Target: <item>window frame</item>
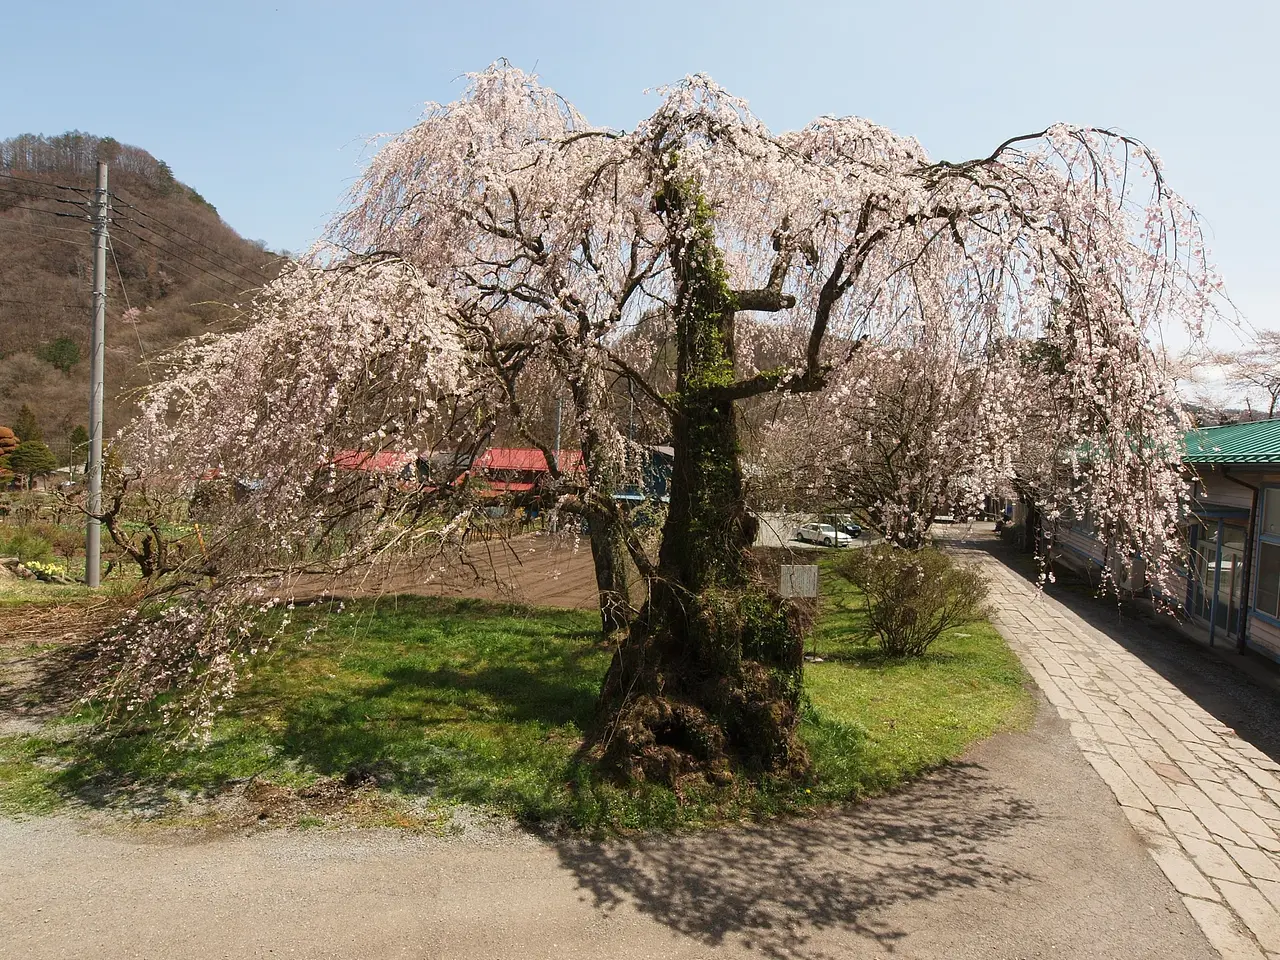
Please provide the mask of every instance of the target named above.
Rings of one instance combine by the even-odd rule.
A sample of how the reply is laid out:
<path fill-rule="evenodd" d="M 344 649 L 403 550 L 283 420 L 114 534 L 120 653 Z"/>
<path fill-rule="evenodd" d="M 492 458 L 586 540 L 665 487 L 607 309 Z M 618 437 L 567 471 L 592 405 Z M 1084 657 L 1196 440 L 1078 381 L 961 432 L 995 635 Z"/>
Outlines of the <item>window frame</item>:
<path fill-rule="evenodd" d="M 1280 484 L 1264 484 L 1259 487 L 1260 498 L 1259 511 L 1254 547 L 1253 567 L 1251 579 L 1249 613 L 1266 623 L 1280 627 L 1280 581 L 1277 582 L 1277 614 L 1272 614 L 1258 608 L 1258 585 L 1261 578 L 1261 552 L 1264 544 L 1280 549 L 1280 534 L 1265 534 L 1265 518 L 1269 497 L 1273 495 L 1280 497 Z"/>

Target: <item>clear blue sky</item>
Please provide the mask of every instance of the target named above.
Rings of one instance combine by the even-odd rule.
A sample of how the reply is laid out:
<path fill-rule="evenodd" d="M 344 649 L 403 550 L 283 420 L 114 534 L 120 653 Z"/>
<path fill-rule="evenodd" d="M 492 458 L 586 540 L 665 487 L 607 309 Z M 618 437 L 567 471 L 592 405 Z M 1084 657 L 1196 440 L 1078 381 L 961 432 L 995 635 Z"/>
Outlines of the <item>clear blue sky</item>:
<path fill-rule="evenodd" d="M 626 129 L 651 111 L 656 101 L 641 91 L 692 72 L 705 71 L 739 95 L 775 130 L 793 128 L 820 114 L 859 114 L 919 139 L 934 157 L 956 159 L 985 153 L 1008 135 L 1032 131 L 1058 120 L 1118 127 L 1147 141 L 1163 157 L 1173 186 L 1200 208 L 1212 231 L 1212 246 L 1233 297 L 1257 327 L 1280 327 L 1280 268 L 1274 226 L 1280 217 L 1276 167 L 1280 145 L 1280 4 L 1258 0 L 1070 0 L 846 2 L 563 2 L 299 2 L 295 0 L 117 0 L 114 4 L 42 1 L 10 5 L 3 18 L 4 95 L 0 100 L 0 136 L 78 129 L 145 147 L 216 205 L 226 221 L 245 236 L 297 251 L 314 239 L 354 176 L 367 135 L 400 130 L 415 121 L 425 100 L 452 100 L 463 88 L 458 76 L 502 56 L 538 74 L 597 122 Z"/>

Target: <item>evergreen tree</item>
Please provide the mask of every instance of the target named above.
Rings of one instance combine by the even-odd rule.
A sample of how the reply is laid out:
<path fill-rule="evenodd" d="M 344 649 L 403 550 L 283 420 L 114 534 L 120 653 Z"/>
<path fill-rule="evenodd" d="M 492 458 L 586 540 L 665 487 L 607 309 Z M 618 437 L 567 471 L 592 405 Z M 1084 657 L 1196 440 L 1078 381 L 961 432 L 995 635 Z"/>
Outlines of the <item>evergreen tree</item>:
<path fill-rule="evenodd" d="M 84 466 L 88 456 L 88 450 L 89 436 L 86 429 L 83 425 L 77 425 L 69 434 L 69 465 L 76 466 Z"/>
<path fill-rule="evenodd" d="M 47 475 L 57 469 L 57 460 L 48 446 L 41 440 L 26 440 L 19 444 L 17 448 L 9 457 L 9 467 L 14 473 L 26 476 L 29 486 L 37 476 Z"/>
<path fill-rule="evenodd" d="M 25 402 L 20 409 L 13 429 L 19 441 L 43 441 L 43 435 L 34 413 Z"/>

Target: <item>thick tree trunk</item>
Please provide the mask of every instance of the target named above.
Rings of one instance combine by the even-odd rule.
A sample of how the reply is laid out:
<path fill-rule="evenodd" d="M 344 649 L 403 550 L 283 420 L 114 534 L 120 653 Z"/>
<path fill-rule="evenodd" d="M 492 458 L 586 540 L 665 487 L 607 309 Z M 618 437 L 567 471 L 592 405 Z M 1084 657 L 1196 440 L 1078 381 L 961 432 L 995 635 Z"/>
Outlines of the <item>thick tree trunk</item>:
<path fill-rule="evenodd" d="M 626 550 L 622 542 L 621 533 L 614 524 L 596 514 L 592 514 L 588 520 L 589 535 L 598 592 L 602 631 L 607 636 L 626 629 L 630 622 L 630 580 Z"/>
<path fill-rule="evenodd" d="M 587 525 L 597 587 L 602 632 L 608 636 L 627 629 L 631 618 L 629 567 L 620 516 L 614 510 L 602 509 L 601 504 L 588 502 L 584 514 Z M 571 385 L 572 398 L 579 418 L 581 436 L 580 448 L 588 473 L 588 486 L 598 495 L 608 497 L 618 482 L 616 464 L 610 463 L 606 453 L 606 446 L 592 422 L 584 413 L 593 407 L 587 384 L 588 377 L 580 372 Z"/>
<path fill-rule="evenodd" d="M 588 751 L 621 777 L 674 784 L 690 775 L 725 784 L 739 772 L 750 776 L 802 774 L 808 770 L 807 756 L 796 735 L 804 656 L 796 609 L 757 580 L 749 551 L 756 530 L 745 504 L 734 403 L 725 390 L 733 380 L 735 302 L 701 202 L 678 187 L 664 199 L 691 228 L 672 252 L 677 284 L 678 371 L 673 430 L 674 461 L 668 514 L 650 598 L 613 659 L 601 692 L 598 726 L 587 744 Z"/>

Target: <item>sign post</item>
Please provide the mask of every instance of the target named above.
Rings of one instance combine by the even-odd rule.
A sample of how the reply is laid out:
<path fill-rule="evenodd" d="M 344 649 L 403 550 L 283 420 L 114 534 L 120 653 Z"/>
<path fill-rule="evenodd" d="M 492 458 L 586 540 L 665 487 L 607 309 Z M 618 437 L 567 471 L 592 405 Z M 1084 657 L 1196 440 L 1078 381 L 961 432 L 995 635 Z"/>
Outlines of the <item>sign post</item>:
<path fill-rule="evenodd" d="M 814 598 L 818 597 L 818 565 L 795 565 L 781 564 L 780 587 L 781 596 L 785 598 L 795 597 Z"/>

